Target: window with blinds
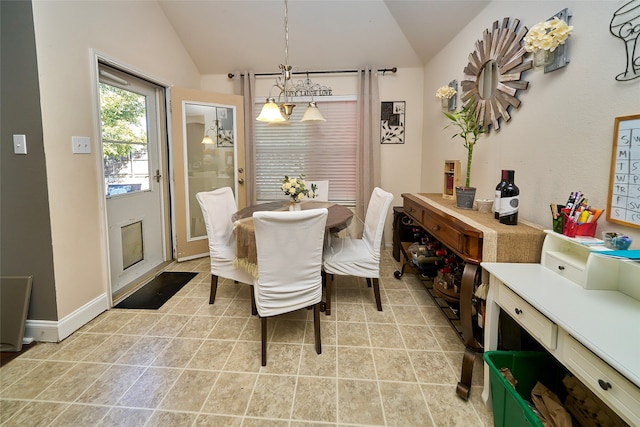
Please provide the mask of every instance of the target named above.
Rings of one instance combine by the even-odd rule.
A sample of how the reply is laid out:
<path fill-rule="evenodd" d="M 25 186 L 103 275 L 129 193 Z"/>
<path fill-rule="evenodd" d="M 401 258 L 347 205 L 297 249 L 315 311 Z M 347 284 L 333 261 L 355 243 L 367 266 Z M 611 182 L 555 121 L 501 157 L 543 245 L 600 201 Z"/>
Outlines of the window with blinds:
<path fill-rule="evenodd" d="M 289 121 L 283 124 L 272 124 L 256 121 L 256 189 L 258 202 L 280 200 L 286 197 L 280 188 L 285 175 L 295 177 L 305 174 L 305 181 L 329 180 L 329 200 L 345 204 L 355 204 L 356 186 L 357 103 L 355 98 L 346 100 L 315 100 L 326 122 L 300 122 L 308 103 L 296 100 L 297 105 Z M 255 105 L 258 113 L 262 107 L 263 99 Z"/>

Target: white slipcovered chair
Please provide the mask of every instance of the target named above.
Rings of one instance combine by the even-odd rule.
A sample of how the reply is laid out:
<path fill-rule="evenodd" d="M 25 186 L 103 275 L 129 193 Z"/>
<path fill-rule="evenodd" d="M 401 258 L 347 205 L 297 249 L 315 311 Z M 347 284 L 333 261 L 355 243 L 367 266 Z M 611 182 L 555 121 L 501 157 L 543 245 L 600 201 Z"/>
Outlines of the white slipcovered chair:
<path fill-rule="evenodd" d="M 322 181 L 313 181 L 308 183 L 309 188 L 311 188 L 311 185 L 314 184 L 317 186 L 316 193 L 315 191 L 316 197 L 312 200 L 323 201 L 329 201 L 329 180 L 324 180 Z"/>
<path fill-rule="evenodd" d="M 323 267 L 326 278 L 326 314 L 331 315 L 331 296 L 333 275 L 348 275 L 366 278 L 367 284 L 371 288 L 372 280 L 377 309 L 382 312 L 382 307 L 379 286 L 380 256 L 383 230 L 387 214 L 393 199 L 393 195 L 377 187 L 373 191 L 366 212 L 362 236 L 361 238 L 353 238 L 349 237 L 337 238 L 332 237 L 328 246 L 324 251 L 323 260 Z"/>
<path fill-rule="evenodd" d="M 207 232 L 211 269 L 211 286 L 209 304 L 214 304 L 217 290 L 218 278 L 221 277 L 247 284 L 252 284 L 254 279 L 252 275 L 242 268 L 234 265 L 235 253 L 235 239 L 233 233 L 232 215 L 238 210 L 233 193 L 230 187 L 224 187 L 212 191 L 196 193 L 196 197 L 202 210 Z"/>
<path fill-rule="evenodd" d="M 322 257 L 324 236 L 328 212 L 327 208 L 296 211 L 262 211 L 253 213 L 258 264 L 258 278 L 254 280 L 254 299 L 258 314 L 261 319 L 262 353 L 262 366 L 266 366 L 267 352 L 267 317 L 274 316 L 313 306 L 314 314 L 315 347 L 317 354 L 321 354 L 321 345 L 319 311 L 322 299 Z"/>

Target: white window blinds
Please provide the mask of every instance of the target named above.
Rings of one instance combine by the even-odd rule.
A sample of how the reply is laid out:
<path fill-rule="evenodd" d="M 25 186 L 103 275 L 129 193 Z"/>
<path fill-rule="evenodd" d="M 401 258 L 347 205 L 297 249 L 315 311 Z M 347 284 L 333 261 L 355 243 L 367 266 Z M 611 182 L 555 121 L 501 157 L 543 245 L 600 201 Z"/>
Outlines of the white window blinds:
<path fill-rule="evenodd" d="M 289 121 L 284 124 L 270 124 L 256 121 L 256 184 L 257 198 L 258 202 L 282 199 L 286 197 L 280 188 L 284 175 L 296 177 L 304 173 L 306 181 L 329 180 L 329 200 L 346 204 L 355 204 L 356 178 L 357 103 L 355 99 L 343 100 L 320 101 L 316 100 L 319 108 L 327 122 L 299 122 L 306 108 L 307 102 L 295 100 L 297 105 Z M 263 99 L 256 106 L 256 112 L 261 110 Z"/>

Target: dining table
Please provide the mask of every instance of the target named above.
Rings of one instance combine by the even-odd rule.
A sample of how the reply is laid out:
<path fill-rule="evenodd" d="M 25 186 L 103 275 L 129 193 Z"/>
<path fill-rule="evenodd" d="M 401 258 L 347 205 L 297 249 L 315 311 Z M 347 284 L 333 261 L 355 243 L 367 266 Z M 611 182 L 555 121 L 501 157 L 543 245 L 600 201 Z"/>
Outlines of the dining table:
<path fill-rule="evenodd" d="M 339 204 L 332 202 L 308 200 L 293 203 L 287 200 L 277 201 L 257 204 L 249 206 L 238 211 L 232 216 L 236 246 L 236 253 L 235 264 L 245 269 L 255 277 L 257 277 L 257 254 L 255 238 L 255 229 L 252 216 L 254 212 L 263 211 L 277 211 L 300 210 L 327 208 L 328 212 L 327 220 L 325 230 L 325 234 L 329 236 L 347 228 L 351 222 L 354 214 L 351 209 Z"/>

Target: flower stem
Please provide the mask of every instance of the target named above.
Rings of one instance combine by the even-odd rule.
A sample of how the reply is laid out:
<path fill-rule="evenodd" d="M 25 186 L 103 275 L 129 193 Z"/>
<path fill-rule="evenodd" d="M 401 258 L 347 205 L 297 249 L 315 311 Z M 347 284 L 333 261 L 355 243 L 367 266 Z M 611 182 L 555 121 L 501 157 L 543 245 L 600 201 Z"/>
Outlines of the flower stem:
<path fill-rule="evenodd" d="M 468 147 L 467 171 L 466 176 L 465 187 L 469 188 L 470 186 L 471 166 L 472 162 L 473 150 L 474 145 L 472 142 Z"/>

